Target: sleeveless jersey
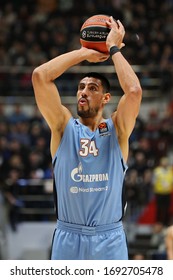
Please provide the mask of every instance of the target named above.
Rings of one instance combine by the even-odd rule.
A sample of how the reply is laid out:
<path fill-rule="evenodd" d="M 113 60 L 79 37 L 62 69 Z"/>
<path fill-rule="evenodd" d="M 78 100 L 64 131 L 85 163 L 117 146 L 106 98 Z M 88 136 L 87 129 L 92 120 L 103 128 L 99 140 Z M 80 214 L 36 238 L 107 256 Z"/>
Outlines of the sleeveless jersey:
<path fill-rule="evenodd" d="M 71 118 L 66 127 L 61 142 L 53 159 L 54 173 L 54 180 L 56 208 L 58 217 L 58 220 L 70 223 L 91 226 L 103 225 L 120 221 L 122 219 L 124 206 L 123 199 L 123 182 L 127 166 L 123 160 L 112 119 L 107 119 L 93 132 L 86 126 L 80 123 L 78 119 Z"/>

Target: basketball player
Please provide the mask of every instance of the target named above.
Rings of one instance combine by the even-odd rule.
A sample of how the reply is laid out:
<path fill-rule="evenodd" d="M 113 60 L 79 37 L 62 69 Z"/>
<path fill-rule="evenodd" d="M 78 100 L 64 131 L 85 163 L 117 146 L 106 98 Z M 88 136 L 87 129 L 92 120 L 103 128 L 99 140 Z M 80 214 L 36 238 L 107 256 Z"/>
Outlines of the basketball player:
<path fill-rule="evenodd" d="M 53 239 L 51 259 L 68 260 L 118 260 L 128 259 L 128 251 L 122 221 L 124 204 L 122 197 L 124 176 L 127 168 L 128 149 L 128 139 L 134 127 L 136 118 L 140 107 L 142 91 L 139 81 L 133 70 L 120 51 L 121 47 L 124 46 L 123 40 L 125 33 L 124 27 L 120 21 L 115 22 L 111 16 L 107 23 L 111 30 L 107 38 L 106 42 L 110 55 L 106 55 L 91 49 L 81 48 L 61 55 L 35 69 L 32 76 L 32 80 L 37 104 L 51 130 L 51 141 L 50 148 L 53 162 L 55 186 L 55 200 L 57 211 L 57 225 Z M 68 109 L 61 104 L 60 95 L 53 81 L 71 67 L 85 60 L 96 63 L 107 60 L 111 56 L 121 87 L 124 92 L 117 109 L 108 120 L 103 118 L 103 108 L 111 99 L 109 84 L 107 79 L 96 73 L 87 74 L 79 82 L 77 93 L 77 110 L 79 118 L 74 119 Z"/>

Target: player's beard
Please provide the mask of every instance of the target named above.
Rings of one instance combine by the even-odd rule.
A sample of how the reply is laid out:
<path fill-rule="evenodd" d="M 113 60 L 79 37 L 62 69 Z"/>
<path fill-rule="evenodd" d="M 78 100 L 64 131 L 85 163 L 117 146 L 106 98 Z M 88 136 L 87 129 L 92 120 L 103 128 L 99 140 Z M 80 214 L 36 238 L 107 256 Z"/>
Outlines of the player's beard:
<path fill-rule="evenodd" d="M 79 107 L 78 105 L 77 107 L 77 112 L 78 116 L 82 117 L 83 118 L 91 118 L 95 117 L 98 113 L 99 109 L 99 107 L 92 108 L 88 107 L 88 109 L 84 109 L 84 107 L 80 108 Z"/>

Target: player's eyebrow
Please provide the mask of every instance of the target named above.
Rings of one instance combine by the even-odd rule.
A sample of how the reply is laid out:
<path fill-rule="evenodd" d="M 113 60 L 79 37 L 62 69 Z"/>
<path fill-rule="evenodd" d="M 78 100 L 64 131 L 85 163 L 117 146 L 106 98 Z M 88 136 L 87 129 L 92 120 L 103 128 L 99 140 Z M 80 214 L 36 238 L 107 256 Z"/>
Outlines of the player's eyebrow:
<path fill-rule="evenodd" d="M 83 82 L 81 82 L 80 81 L 79 86 L 82 85 L 87 85 L 85 84 L 89 85 L 93 85 L 97 87 L 98 88 L 99 88 L 99 84 L 95 82 L 91 82 L 87 83 Z"/>

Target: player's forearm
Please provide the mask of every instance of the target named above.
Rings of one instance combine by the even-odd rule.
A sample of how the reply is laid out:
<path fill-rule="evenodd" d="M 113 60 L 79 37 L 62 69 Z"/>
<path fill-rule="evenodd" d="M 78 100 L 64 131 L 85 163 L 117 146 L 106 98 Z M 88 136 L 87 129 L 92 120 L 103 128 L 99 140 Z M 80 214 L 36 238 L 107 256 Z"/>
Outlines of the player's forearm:
<path fill-rule="evenodd" d="M 112 57 L 112 58 L 114 65 L 121 87 L 125 94 L 127 94 L 133 92 L 139 93 L 139 95 L 142 95 L 142 91 L 139 80 L 137 76 L 131 66 L 124 57 L 121 53 L 122 52 L 116 52 Z"/>
<path fill-rule="evenodd" d="M 61 55 L 55 58 L 54 58 L 46 63 L 42 64 L 41 66 L 37 67 L 35 71 L 40 73 L 40 74 L 44 76 L 44 81 L 46 82 L 53 81 L 62 74 L 69 68 L 81 62 L 86 59 L 85 52 L 81 49 L 77 50 L 75 50 Z"/>

